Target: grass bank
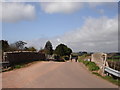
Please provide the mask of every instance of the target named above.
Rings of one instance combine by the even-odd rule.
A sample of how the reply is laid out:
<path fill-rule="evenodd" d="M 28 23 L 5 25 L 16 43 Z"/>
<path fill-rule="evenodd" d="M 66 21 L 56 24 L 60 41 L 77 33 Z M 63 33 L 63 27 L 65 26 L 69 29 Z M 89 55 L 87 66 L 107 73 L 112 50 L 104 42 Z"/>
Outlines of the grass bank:
<path fill-rule="evenodd" d="M 114 79 L 113 77 L 109 76 L 101 76 L 100 74 L 96 72 L 92 72 L 92 74 L 94 74 L 110 82 L 119 86 L 120 86 L 120 79 Z"/>
<path fill-rule="evenodd" d="M 120 86 L 120 77 L 119 79 L 115 79 L 111 76 L 101 76 L 97 71 L 100 69 L 94 62 L 86 61 L 79 59 L 78 60 L 78 61 L 84 64 L 92 73 L 93 74 L 98 76 L 101 77 L 101 78 L 106 80 L 116 85 Z M 97 72 L 94 72 L 95 71 Z"/>
<path fill-rule="evenodd" d="M 78 61 L 83 63 L 83 65 L 84 63 L 86 67 L 87 65 L 87 68 L 91 71 L 98 71 L 100 68 L 93 62 L 81 60 L 79 59 Z"/>

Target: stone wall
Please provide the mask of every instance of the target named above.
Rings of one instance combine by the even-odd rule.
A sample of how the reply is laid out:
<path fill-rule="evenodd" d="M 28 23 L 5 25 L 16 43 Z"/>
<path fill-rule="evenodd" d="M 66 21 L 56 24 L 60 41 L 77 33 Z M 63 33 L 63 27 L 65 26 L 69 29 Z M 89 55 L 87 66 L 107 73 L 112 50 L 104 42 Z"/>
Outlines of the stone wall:
<path fill-rule="evenodd" d="M 10 64 L 15 64 L 27 62 L 37 60 L 45 60 L 46 58 L 45 59 L 45 54 L 40 53 L 36 52 L 5 52 L 4 55 L 4 60 L 2 61 L 9 61 Z"/>
<path fill-rule="evenodd" d="M 2 50 L 0 50 L 0 62 L 2 62 Z"/>
<path fill-rule="evenodd" d="M 91 61 L 96 63 L 101 69 L 105 63 L 107 56 L 107 54 L 103 53 L 94 53 L 93 55 L 92 53 L 91 60 Z"/>

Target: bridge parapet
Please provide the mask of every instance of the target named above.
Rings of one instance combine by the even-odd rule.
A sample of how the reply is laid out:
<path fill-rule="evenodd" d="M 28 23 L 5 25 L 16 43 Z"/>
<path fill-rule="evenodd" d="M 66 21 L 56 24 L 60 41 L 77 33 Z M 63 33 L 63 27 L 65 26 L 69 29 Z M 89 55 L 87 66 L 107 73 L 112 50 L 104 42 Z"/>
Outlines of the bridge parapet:
<path fill-rule="evenodd" d="M 91 61 L 95 62 L 99 67 L 103 67 L 103 64 L 105 66 L 107 58 L 107 54 L 103 53 L 94 53 L 93 55 L 92 53 L 91 60 Z"/>
<path fill-rule="evenodd" d="M 104 73 L 104 69 L 106 65 L 108 68 L 108 64 L 106 60 L 107 60 L 107 54 L 106 53 L 102 53 L 98 52 L 100 53 L 95 53 L 91 55 L 91 61 L 96 63 L 100 68 L 100 73 L 101 71 L 103 76 Z"/>
<path fill-rule="evenodd" d="M 109 65 L 107 61 L 107 54 L 103 53 L 95 53 L 91 55 L 91 61 L 96 63 L 100 68 L 99 74 L 100 73 L 102 75 L 106 75 L 104 74 L 110 75 L 108 74 L 113 75 L 120 78 L 120 74 L 119 76 L 120 72 L 120 71 L 115 70 L 109 67 Z"/>

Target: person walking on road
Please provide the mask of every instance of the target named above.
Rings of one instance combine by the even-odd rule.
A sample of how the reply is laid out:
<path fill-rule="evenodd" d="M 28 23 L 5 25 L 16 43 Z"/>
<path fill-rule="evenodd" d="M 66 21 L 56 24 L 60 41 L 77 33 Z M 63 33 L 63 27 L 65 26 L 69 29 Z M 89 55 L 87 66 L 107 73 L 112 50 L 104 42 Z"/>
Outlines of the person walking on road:
<path fill-rule="evenodd" d="M 76 57 L 75 59 L 76 63 L 78 61 L 78 57 Z"/>

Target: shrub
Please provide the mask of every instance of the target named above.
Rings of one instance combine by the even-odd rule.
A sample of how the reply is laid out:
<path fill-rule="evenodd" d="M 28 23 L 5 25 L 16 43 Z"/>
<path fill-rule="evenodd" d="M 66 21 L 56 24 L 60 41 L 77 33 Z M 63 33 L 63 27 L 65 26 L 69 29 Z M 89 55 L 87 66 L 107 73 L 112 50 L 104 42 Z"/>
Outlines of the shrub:
<path fill-rule="evenodd" d="M 83 62 L 86 66 L 90 64 L 90 62 L 88 61 L 83 61 Z"/>
<path fill-rule="evenodd" d="M 60 60 L 60 56 L 54 56 L 54 58 L 58 60 L 59 58 Z"/>
<path fill-rule="evenodd" d="M 87 61 L 83 61 L 83 65 L 84 63 L 88 68 L 90 71 L 96 71 L 100 69 L 94 62 Z"/>
<path fill-rule="evenodd" d="M 23 66 L 19 65 L 15 65 L 14 68 L 21 68 Z"/>
<path fill-rule="evenodd" d="M 88 66 L 90 71 L 95 71 L 99 70 L 99 67 L 95 65 L 90 65 Z"/>
<path fill-rule="evenodd" d="M 62 57 L 65 59 L 63 60 L 69 60 L 69 57 L 67 56 Z"/>

